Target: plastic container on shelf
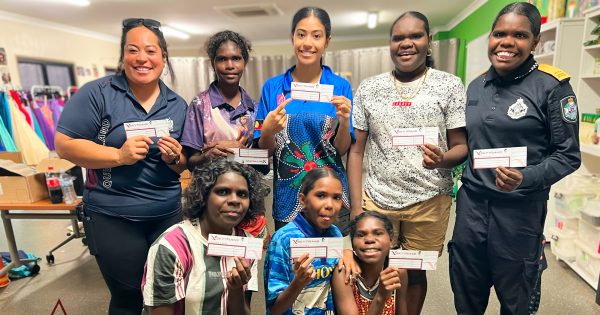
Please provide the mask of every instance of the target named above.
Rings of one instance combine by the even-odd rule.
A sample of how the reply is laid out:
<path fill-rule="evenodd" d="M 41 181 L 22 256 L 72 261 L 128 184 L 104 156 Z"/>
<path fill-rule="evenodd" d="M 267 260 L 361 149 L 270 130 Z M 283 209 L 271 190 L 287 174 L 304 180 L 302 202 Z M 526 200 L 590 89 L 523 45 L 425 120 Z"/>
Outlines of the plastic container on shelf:
<path fill-rule="evenodd" d="M 554 223 L 553 227 L 560 231 L 565 231 L 563 232 L 569 231 L 576 234 L 578 229 L 579 223 L 579 217 L 571 212 L 563 209 L 556 208 L 553 214 L 554 216 Z"/>
<path fill-rule="evenodd" d="M 579 240 L 575 240 L 576 260 L 576 264 L 586 273 L 593 279 L 598 279 L 600 276 L 600 254 L 596 253 L 591 249 Z"/>
<path fill-rule="evenodd" d="M 567 216 L 577 215 L 578 217 L 580 211 L 589 199 L 595 198 L 600 191 L 600 181 L 594 176 L 578 174 L 573 174 L 556 184 L 554 189 L 555 207 L 557 211 L 560 211 Z"/>
<path fill-rule="evenodd" d="M 578 235 L 578 240 L 580 241 L 595 252 L 600 254 L 600 227 L 593 226 L 585 221 L 580 221 Z"/>
<path fill-rule="evenodd" d="M 550 236 L 551 250 L 554 255 L 562 260 L 571 262 L 575 261 L 576 257 L 575 242 L 577 238 L 577 233 L 572 231 L 561 231 L 553 227 L 550 231 Z"/>
<path fill-rule="evenodd" d="M 595 198 L 587 201 L 586 206 L 582 209 L 580 213 L 581 215 L 581 219 L 594 226 L 600 227 L 600 198 Z"/>
<path fill-rule="evenodd" d="M 61 172 L 59 177 L 60 181 L 60 186 L 62 191 L 63 197 L 62 201 L 67 204 L 72 204 L 76 202 L 77 196 L 73 185 L 74 177 L 69 174 L 65 172 Z"/>

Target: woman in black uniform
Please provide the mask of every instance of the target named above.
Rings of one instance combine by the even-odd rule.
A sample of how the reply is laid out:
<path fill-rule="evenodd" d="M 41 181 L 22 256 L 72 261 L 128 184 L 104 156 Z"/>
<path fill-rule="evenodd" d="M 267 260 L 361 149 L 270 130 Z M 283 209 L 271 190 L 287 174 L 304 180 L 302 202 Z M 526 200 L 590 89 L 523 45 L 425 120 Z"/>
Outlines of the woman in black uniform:
<path fill-rule="evenodd" d="M 526 3 L 512 3 L 503 8 L 496 17 L 489 39 L 488 56 L 492 65 L 488 72 L 477 78 L 469 85 L 467 93 L 466 124 L 469 151 L 468 160 L 462 179 L 463 185 L 457 196 L 457 216 L 453 236 L 449 245 L 450 261 L 450 276 L 457 314 L 484 314 L 488 302 L 490 289 L 493 285 L 501 305 L 501 314 L 527 314 L 529 299 L 538 275 L 539 251 L 547 208 L 547 201 L 551 185 L 580 167 L 577 101 L 569 82 L 569 76 L 561 70 L 547 65 L 538 65 L 531 53 L 539 42 L 540 13 L 533 5 Z M 473 161 L 475 149 L 526 147 L 526 166 L 518 168 L 499 166 L 492 168 L 475 168 L 478 163 Z"/>

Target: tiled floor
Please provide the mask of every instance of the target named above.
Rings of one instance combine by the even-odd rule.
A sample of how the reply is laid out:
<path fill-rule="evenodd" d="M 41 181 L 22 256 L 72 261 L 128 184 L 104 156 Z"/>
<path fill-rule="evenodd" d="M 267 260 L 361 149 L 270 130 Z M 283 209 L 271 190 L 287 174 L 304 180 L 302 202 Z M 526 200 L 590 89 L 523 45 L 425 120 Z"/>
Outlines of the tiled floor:
<path fill-rule="evenodd" d="M 68 315 L 83 314 L 87 315 L 106 314 L 108 301 L 108 291 L 102 279 L 96 263 L 79 240 L 73 241 L 55 253 L 55 264 L 50 266 L 45 263 L 45 254 L 65 236 L 68 221 L 54 220 L 14 220 L 13 224 L 19 248 L 32 252 L 44 259 L 40 262 L 41 270 L 40 274 L 34 277 L 14 281 L 7 287 L 0 290 L 0 315 L 23 314 L 50 314 L 59 298 Z M 565 265 L 556 261 L 547 249 L 550 267 L 544 274 L 543 281 L 542 303 L 539 314 L 600 314 L 600 307 L 594 303 L 595 292 Z M 429 290 L 423 314 L 454 314 L 452 295 L 448 278 L 446 253 L 440 259 L 437 271 L 428 273 Z M 264 299 L 262 294 L 256 294 L 253 300 L 253 314 L 264 314 Z M 493 295 L 486 314 L 499 314 L 499 306 Z M 0 226 L 0 251 L 7 251 L 3 228 Z M 54 314 L 64 314 L 60 310 Z"/>

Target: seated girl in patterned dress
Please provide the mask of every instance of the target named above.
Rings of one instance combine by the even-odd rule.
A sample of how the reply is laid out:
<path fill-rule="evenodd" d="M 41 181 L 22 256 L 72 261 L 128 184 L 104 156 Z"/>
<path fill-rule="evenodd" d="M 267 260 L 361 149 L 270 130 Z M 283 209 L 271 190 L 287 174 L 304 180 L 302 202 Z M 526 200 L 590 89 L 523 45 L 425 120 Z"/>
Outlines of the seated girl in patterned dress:
<path fill-rule="evenodd" d="M 389 219 L 384 215 L 377 212 L 365 211 L 350 222 L 350 232 L 355 258 L 359 263 L 362 272 L 352 285 L 345 284 L 345 278 L 342 271 L 335 270 L 333 274 L 332 287 L 334 301 L 336 309 L 339 314 L 362 315 L 392 315 L 407 314 L 406 294 L 408 279 L 407 270 L 389 266 L 387 266 L 393 228 Z"/>
<path fill-rule="evenodd" d="M 257 212 L 257 205 L 262 205 L 262 200 L 269 192 L 269 188 L 262 181 L 262 177 L 252 168 L 224 159 L 218 159 L 211 163 L 202 165 L 193 171 L 190 185 L 184 193 L 184 212 L 186 220 L 171 227 L 158 238 L 150 249 L 142 283 L 142 288 L 146 309 L 151 314 L 250 314 L 249 303 L 252 291 L 258 291 L 258 284 L 255 267 L 258 262 L 235 257 L 207 256 L 207 239 L 209 234 L 233 235 L 251 237 L 253 236 L 239 227 L 240 222 L 254 218 Z"/>

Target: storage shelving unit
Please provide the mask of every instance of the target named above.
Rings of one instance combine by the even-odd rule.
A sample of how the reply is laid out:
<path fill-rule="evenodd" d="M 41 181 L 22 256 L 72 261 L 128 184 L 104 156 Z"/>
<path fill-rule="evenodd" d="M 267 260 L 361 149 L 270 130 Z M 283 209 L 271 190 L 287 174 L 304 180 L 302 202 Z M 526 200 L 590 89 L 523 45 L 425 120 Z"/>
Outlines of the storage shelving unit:
<path fill-rule="evenodd" d="M 574 50 L 574 47 L 580 47 L 582 42 L 583 36 L 584 18 L 561 18 L 548 23 L 543 24 L 540 31 L 540 40 L 537 51 L 542 51 L 544 44 L 550 41 L 555 41 L 554 51 L 545 51 L 542 53 L 536 53 L 534 57 L 538 63 L 552 65 L 561 69 L 571 75 L 571 84 L 575 90 L 579 79 L 580 58 L 579 49 Z"/>
<path fill-rule="evenodd" d="M 600 66 L 596 67 L 596 59 L 600 57 L 600 44 L 588 46 L 583 46 L 584 42 L 597 38 L 597 35 L 591 35 L 592 30 L 600 24 L 600 6 L 586 10 L 583 20 L 583 30 L 580 31 L 579 42 L 575 45 L 569 43 L 569 56 L 574 56 L 579 55 L 579 68 L 575 73 L 578 77 L 572 76 L 571 83 L 576 94 L 578 102 L 578 109 L 581 117 L 581 113 L 595 113 L 596 108 L 600 107 Z M 600 174 L 600 146 L 588 144 L 581 144 L 581 153 L 582 163 L 581 168 L 576 172 L 582 174 Z M 566 260 L 557 255 L 557 259 L 564 261 L 571 268 L 591 286 L 596 290 L 598 289 L 598 279 L 593 277 L 582 269 L 576 262 Z M 554 203 L 553 200 L 549 204 L 549 211 Z M 565 47 L 564 43 L 560 43 L 557 47 Z"/>
<path fill-rule="evenodd" d="M 576 91 L 578 101 L 579 113 L 594 113 L 596 109 L 600 107 L 600 67 L 596 67 L 596 59 L 600 57 L 600 44 L 583 47 L 580 54 L 580 69 L 579 71 L 580 77 Z M 582 172 L 590 174 L 600 174 L 600 147 L 587 144 L 581 144 L 582 160 Z M 600 24 L 600 6 L 589 9 L 585 13 L 583 35 L 582 43 L 586 41 L 594 39 L 598 37 L 597 35 L 591 35 L 592 30 Z"/>

